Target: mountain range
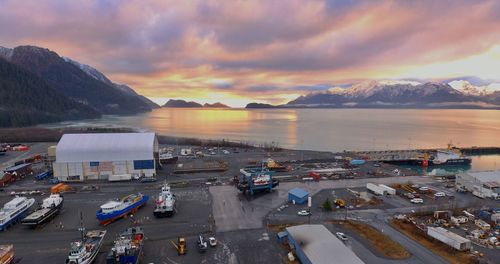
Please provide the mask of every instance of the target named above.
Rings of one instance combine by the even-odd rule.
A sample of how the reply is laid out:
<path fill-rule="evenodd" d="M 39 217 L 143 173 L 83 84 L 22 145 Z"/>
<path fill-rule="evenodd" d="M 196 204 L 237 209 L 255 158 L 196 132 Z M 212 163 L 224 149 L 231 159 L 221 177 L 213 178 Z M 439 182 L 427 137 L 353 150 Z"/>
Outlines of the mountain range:
<path fill-rule="evenodd" d="M 217 108 L 228 108 L 230 107 L 226 105 L 219 102 L 211 104 L 207 103 L 206 103 L 202 105 L 199 103 L 192 101 L 170 99 L 170 100 L 166 102 L 163 106 L 163 107 L 170 108 Z"/>
<path fill-rule="evenodd" d="M 3 96 L 0 100 L 2 113 L 0 126 L 24 126 L 50 122 L 54 122 L 71 119 L 90 118 L 98 117 L 103 114 L 133 114 L 148 111 L 160 107 L 148 99 L 138 94 L 126 85 L 113 83 L 106 76 L 90 66 L 79 63 L 71 59 L 60 56 L 56 53 L 47 49 L 34 46 L 19 46 L 12 49 L 0 47 L 0 54 L 3 70 L 0 76 L 0 82 L 4 86 L 9 85 L 8 96 Z M 60 102 L 65 101 L 64 106 L 74 110 L 66 114 L 61 112 L 64 108 L 52 108 L 52 100 Z M 45 105 L 40 105 L 33 100 L 43 101 Z M 37 94 L 36 98 L 30 96 Z"/>
<path fill-rule="evenodd" d="M 411 81 L 378 81 L 373 80 L 357 83 L 346 88 L 338 87 L 334 87 L 324 91 L 311 93 L 307 95 L 301 96 L 285 104 L 274 106 L 284 108 L 487 108 L 500 109 L 500 90 L 490 87 L 478 87 L 473 85 L 466 81 L 450 82 L 453 86 L 447 83 L 430 82 L 422 83 Z M 259 105 L 249 104 L 246 108 L 262 108 Z"/>

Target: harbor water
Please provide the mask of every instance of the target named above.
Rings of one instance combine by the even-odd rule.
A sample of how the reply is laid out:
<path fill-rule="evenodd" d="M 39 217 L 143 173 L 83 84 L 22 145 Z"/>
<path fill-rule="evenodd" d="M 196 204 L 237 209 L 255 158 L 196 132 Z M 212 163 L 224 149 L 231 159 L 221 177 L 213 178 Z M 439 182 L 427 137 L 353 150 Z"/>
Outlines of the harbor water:
<path fill-rule="evenodd" d="M 340 152 L 346 150 L 376 150 L 430 148 L 445 148 L 448 143 L 466 147 L 477 146 L 500 146 L 500 110 L 457 110 L 447 109 L 433 110 L 411 109 L 211 109 L 189 108 L 161 108 L 151 112 L 130 116 L 108 116 L 98 119 L 50 124 L 45 127 L 95 126 L 104 127 L 128 127 L 140 130 L 153 131 L 162 135 L 208 139 L 223 139 L 253 144 L 272 143 L 286 148 L 318 150 Z M 497 160 L 500 167 L 500 155 L 475 157 L 471 170 L 495 169 Z"/>

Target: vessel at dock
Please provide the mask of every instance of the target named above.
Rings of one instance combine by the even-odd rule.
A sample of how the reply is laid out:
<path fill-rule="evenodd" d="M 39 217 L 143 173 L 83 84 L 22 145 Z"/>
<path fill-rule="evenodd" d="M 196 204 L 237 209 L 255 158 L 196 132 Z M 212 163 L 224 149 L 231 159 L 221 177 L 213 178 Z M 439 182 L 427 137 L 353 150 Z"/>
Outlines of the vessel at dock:
<path fill-rule="evenodd" d="M 160 217 L 171 216 L 176 212 L 176 199 L 175 195 L 171 193 L 171 189 L 169 185 L 166 183 L 162 186 L 162 188 L 157 200 L 155 202 L 155 207 L 154 214 L 156 217 Z"/>
<path fill-rule="evenodd" d="M 455 151 L 451 150 L 437 150 L 435 156 L 431 157 L 431 159 L 429 159 L 429 165 L 453 165 L 457 164 L 466 165 L 470 164 L 472 160 L 471 157 L 463 155 L 461 152 L 457 152 L 458 150 Z"/>
<path fill-rule="evenodd" d="M 106 259 L 106 264 L 135 264 L 139 263 L 141 257 L 143 252 L 144 240 L 144 234 L 141 227 L 130 227 L 125 231 L 115 240 L 112 248 Z"/>
<path fill-rule="evenodd" d="M 61 210 L 63 204 L 64 198 L 60 194 L 54 193 L 49 196 L 49 197 L 44 199 L 39 209 L 32 213 L 28 215 L 28 216 L 21 220 L 21 223 L 28 226 L 35 227 L 42 225 L 50 220 L 58 214 Z"/>
<path fill-rule="evenodd" d="M 164 164 L 175 163 L 177 162 L 178 158 L 179 157 L 175 156 L 171 153 L 160 153 L 159 156 L 160 163 Z"/>
<path fill-rule="evenodd" d="M 102 245 L 103 240 L 106 234 L 106 230 L 97 230 L 89 231 L 85 233 L 84 228 L 79 229 L 82 233 L 82 238 L 80 241 L 72 242 L 70 248 L 68 256 L 66 260 L 66 264 L 88 264 L 92 263 L 95 259 Z"/>
<path fill-rule="evenodd" d="M 102 205 L 96 214 L 97 219 L 99 220 L 101 225 L 106 225 L 120 218 L 124 217 L 130 213 L 134 213 L 141 207 L 145 205 L 150 196 L 139 193 L 137 194 L 132 194 L 122 198 L 121 199 L 108 202 Z"/>
<path fill-rule="evenodd" d="M 13 250 L 13 245 L 0 245 L 0 264 L 9 264 L 13 262 L 15 255 L 14 248 Z"/>
<path fill-rule="evenodd" d="M 0 231 L 5 230 L 9 226 L 17 222 L 17 221 L 25 216 L 31 206 L 35 203 L 35 199 L 31 198 L 22 197 L 16 196 L 15 198 L 5 204 L 3 208 L 0 211 Z"/>
<path fill-rule="evenodd" d="M 432 151 L 426 152 L 422 154 L 411 158 L 401 159 L 384 160 L 384 162 L 401 165 L 416 165 L 425 167 L 430 166 L 442 166 L 465 165 L 470 165 L 472 161 L 472 158 L 463 154 L 460 149 L 454 147 L 449 143 L 447 149 L 440 149 Z"/>

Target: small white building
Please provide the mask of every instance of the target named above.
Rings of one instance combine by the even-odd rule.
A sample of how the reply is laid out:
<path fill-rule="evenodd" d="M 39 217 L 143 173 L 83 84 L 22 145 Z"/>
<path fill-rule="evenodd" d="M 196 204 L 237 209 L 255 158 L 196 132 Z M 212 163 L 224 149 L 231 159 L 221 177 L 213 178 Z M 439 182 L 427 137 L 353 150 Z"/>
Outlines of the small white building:
<path fill-rule="evenodd" d="M 456 187 L 474 193 L 479 196 L 484 197 L 482 196 L 491 198 L 496 199 L 500 198 L 500 171 L 483 171 L 481 172 L 466 172 L 457 174 L 456 179 Z"/>
<path fill-rule="evenodd" d="M 128 176 L 132 177 L 137 176 L 152 177 L 156 176 L 156 163 L 155 158 L 158 154 L 158 141 L 155 133 L 91 133 L 87 134 L 65 134 L 58 143 L 56 149 L 56 160 L 53 164 L 54 177 L 62 181 L 106 180 L 114 176 Z"/>

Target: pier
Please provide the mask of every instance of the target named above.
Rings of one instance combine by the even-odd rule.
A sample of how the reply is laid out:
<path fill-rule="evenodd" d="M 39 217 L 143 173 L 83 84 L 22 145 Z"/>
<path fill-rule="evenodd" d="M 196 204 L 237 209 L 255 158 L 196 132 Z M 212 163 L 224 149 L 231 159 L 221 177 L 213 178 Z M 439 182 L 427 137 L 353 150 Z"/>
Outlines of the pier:
<path fill-rule="evenodd" d="M 352 152 L 359 158 L 368 160 L 379 161 L 392 161 L 415 160 L 422 159 L 426 154 L 435 152 L 441 149 L 409 149 L 405 150 L 392 150 L 366 151 L 362 151 Z M 500 154 L 500 147 L 467 147 L 463 148 L 457 148 L 465 155 L 487 155 Z"/>

